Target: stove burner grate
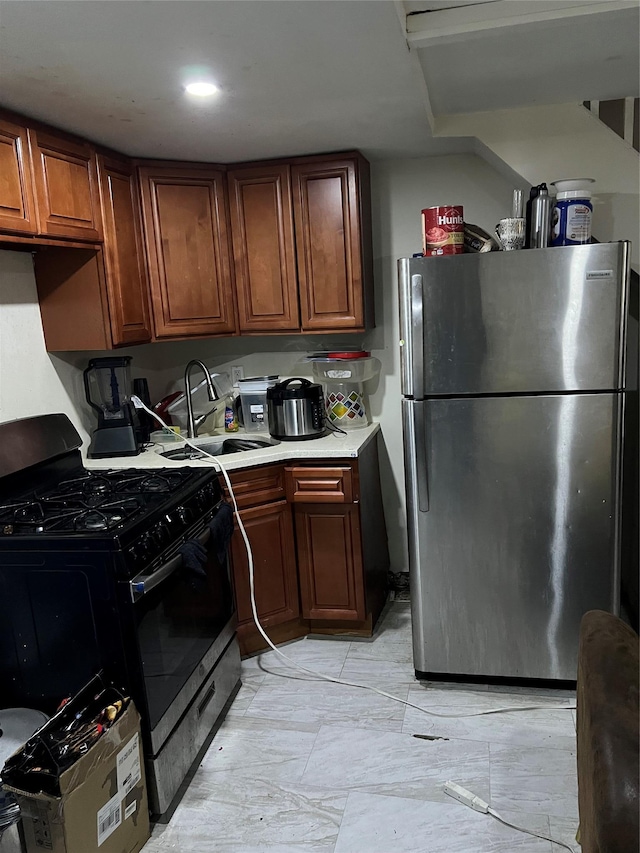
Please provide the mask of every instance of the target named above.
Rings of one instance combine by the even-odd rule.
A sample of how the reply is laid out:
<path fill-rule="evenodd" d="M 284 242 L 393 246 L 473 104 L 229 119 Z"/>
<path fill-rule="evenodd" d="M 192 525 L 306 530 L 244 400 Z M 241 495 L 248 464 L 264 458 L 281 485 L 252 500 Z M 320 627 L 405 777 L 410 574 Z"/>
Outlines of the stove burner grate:
<path fill-rule="evenodd" d="M 69 506 L 61 499 L 61 507 L 54 507 L 54 501 L 19 502 L 0 506 L 0 534 L 6 535 L 34 533 L 39 534 L 55 532 L 91 532 L 111 530 L 139 512 L 143 503 L 134 497 L 101 503 L 100 508 L 92 507 L 85 502 L 80 502 L 75 506 Z"/>
<path fill-rule="evenodd" d="M 38 489 L 30 495 L 0 503 L 0 536 L 39 534 L 90 533 L 114 530 L 133 518 L 150 511 L 188 481 L 197 476 L 193 468 L 179 469 L 164 469 L 152 472 L 138 469 L 95 471 L 84 470 L 76 476 L 58 482 L 52 487 Z"/>

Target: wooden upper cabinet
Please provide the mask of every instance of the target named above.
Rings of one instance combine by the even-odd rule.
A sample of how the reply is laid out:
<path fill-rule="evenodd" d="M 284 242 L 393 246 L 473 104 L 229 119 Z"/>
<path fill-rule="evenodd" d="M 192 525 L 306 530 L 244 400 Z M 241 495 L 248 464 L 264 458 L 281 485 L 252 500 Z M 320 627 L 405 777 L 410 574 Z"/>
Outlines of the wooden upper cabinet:
<path fill-rule="evenodd" d="M 164 338 L 233 333 L 236 329 L 233 298 L 226 202 L 223 172 L 199 166 L 182 167 L 161 165 L 140 167 L 139 172 L 143 204 L 144 229 L 148 258 L 156 337 Z"/>
<path fill-rule="evenodd" d="M 296 331 L 300 328 L 294 241 L 290 167 L 286 165 L 265 165 L 229 170 L 228 175 L 229 199 L 240 331 Z"/>
<path fill-rule="evenodd" d="M 48 236 L 73 238 L 77 240 L 102 241 L 102 231 L 95 150 L 89 143 L 74 141 L 31 127 L 28 131 L 37 201 L 38 233 Z"/>
<path fill-rule="evenodd" d="M 367 320 L 365 313 L 365 289 L 369 287 L 369 258 L 370 212 L 362 194 L 368 194 L 368 165 L 364 158 L 354 156 L 342 159 L 330 158 L 310 158 L 310 162 L 299 162 L 292 167 L 293 198 L 302 331 L 364 330 Z"/>
<path fill-rule="evenodd" d="M 144 248 L 142 240 L 137 181 L 135 169 L 127 158 L 99 155 L 98 159 L 100 194 L 104 226 L 104 257 L 112 342 L 114 346 L 150 341 L 152 336 Z"/>
<path fill-rule="evenodd" d="M 27 128 L 0 119 L 0 229 L 29 234 L 35 233 L 37 229 L 28 142 Z"/>
<path fill-rule="evenodd" d="M 99 194 L 104 222 L 104 243 L 71 246 L 61 241 L 56 245 L 39 246 L 35 254 L 35 274 L 47 351 L 109 350 L 118 346 L 148 341 L 152 338 L 146 269 L 142 242 L 135 170 L 128 158 L 113 154 L 99 154 L 98 159 Z"/>

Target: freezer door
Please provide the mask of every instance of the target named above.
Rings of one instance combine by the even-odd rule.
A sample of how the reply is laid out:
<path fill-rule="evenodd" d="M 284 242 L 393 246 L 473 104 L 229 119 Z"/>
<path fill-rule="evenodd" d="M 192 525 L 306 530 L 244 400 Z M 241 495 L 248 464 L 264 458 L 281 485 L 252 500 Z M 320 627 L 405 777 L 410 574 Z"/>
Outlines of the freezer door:
<path fill-rule="evenodd" d="M 614 390 L 622 388 L 629 243 L 619 242 L 584 246 L 399 260 L 402 383 L 403 395 L 418 399 L 436 395 L 462 395 L 567 391 Z"/>
<path fill-rule="evenodd" d="M 620 394 L 573 395 L 403 401 L 415 669 L 425 673 L 563 679 L 575 679 L 579 625 L 582 615 L 592 607 L 616 612 L 618 583 L 618 433 Z"/>

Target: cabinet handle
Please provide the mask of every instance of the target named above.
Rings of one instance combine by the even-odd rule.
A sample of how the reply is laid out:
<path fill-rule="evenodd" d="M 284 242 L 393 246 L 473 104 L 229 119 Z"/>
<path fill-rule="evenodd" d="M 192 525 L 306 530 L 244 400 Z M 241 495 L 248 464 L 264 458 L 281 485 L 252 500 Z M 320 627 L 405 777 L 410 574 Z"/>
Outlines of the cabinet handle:
<path fill-rule="evenodd" d="M 413 395 L 415 399 L 422 399 L 424 395 L 424 329 L 423 306 L 423 280 L 421 275 L 416 274 L 411 276 L 411 314 L 412 336 L 411 342 L 412 350 L 412 361 L 414 382 Z"/>
<path fill-rule="evenodd" d="M 199 703 L 197 712 L 199 717 L 203 714 L 206 708 L 214 696 L 216 691 L 215 681 L 213 681 L 210 686 L 202 700 Z"/>

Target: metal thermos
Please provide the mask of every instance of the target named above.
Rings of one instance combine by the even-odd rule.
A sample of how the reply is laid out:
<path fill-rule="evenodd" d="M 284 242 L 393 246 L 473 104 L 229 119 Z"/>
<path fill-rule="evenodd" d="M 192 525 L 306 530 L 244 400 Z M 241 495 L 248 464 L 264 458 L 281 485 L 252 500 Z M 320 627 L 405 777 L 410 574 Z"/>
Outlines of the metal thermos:
<path fill-rule="evenodd" d="M 548 247 L 550 242 L 551 218 L 551 200 L 546 183 L 543 183 L 537 187 L 537 193 L 531 200 L 531 208 L 530 229 L 528 237 L 528 248 L 541 248 Z"/>

